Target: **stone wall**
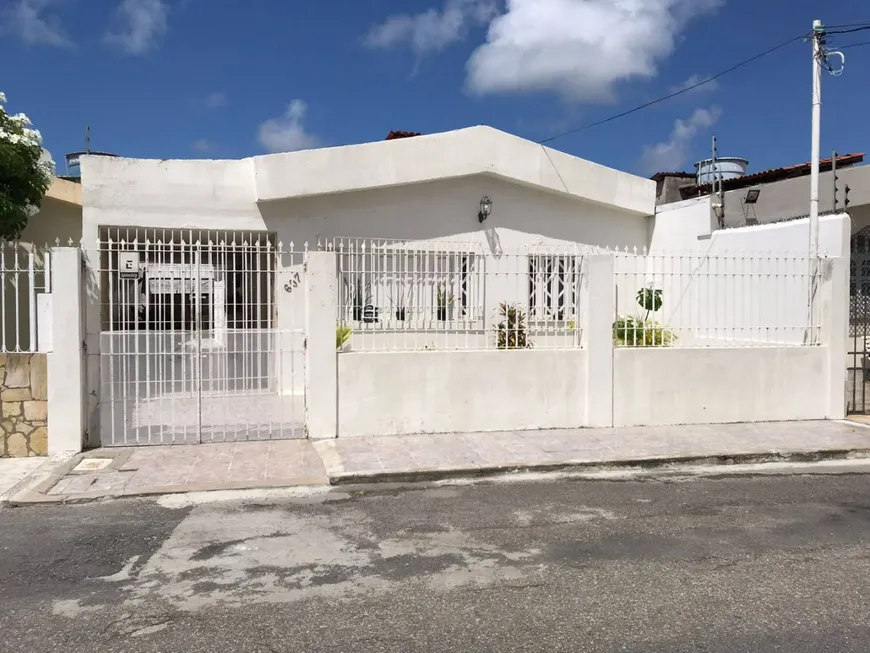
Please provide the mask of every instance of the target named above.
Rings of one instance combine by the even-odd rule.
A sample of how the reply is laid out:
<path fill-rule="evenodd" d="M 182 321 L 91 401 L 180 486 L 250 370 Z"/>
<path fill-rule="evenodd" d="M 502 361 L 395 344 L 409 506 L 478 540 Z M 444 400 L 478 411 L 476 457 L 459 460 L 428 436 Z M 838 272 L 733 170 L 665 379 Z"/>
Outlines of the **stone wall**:
<path fill-rule="evenodd" d="M 47 371 L 45 354 L 0 354 L 0 403 L 2 407 L 0 418 L 0 457 L 47 456 Z"/>

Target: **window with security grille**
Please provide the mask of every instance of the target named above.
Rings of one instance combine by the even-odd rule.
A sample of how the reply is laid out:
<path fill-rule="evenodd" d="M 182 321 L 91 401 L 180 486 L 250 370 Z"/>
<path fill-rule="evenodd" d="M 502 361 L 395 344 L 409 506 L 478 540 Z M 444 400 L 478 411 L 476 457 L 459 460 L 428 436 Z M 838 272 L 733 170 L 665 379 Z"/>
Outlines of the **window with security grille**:
<path fill-rule="evenodd" d="M 344 320 L 348 322 L 403 322 L 407 321 L 440 322 L 475 319 L 482 314 L 482 308 L 475 304 L 483 296 L 478 287 L 479 281 L 475 275 L 477 254 L 462 251 L 440 252 L 400 249 L 393 251 L 344 252 L 339 256 L 340 278 L 339 301 Z"/>
<path fill-rule="evenodd" d="M 579 258 L 574 256 L 539 254 L 531 254 L 529 258 L 529 319 L 562 321 L 575 319 L 579 280 Z"/>

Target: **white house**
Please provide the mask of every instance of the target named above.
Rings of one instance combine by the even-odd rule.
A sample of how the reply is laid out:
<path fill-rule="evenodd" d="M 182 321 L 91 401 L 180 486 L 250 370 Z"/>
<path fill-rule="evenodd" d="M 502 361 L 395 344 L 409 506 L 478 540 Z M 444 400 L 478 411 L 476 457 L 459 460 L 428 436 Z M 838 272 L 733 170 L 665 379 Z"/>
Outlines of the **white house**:
<path fill-rule="evenodd" d="M 97 241 L 101 227 L 139 227 L 236 232 L 270 232 L 280 241 L 300 243 L 340 237 L 358 237 L 419 240 L 437 238 L 472 240 L 496 232 L 508 245 L 533 240 L 563 240 L 603 246 L 644 246 L 647 242 L 647 217 L 655 212 L 655 182 L 601 166 L 483 125 L 444 133 L 371 143 L 252 157 L 240 160 L 147 160 L 101 157 L 82 157 L 84 243 Z M 493 212 L 483 224 L 478 220 L 479 203 L 484 195 L 492 200 Z"/>
<path fill-rule="evenodd" d="M 85 446 L 181 443 L 382 434 L 834 418 L 843 416 L 846 261 L 809 262 L 805 257 L 771 251 L 771 243 L 801 240 L 794 224 L 719 231 L 708 198 L 656 208 L 656 182 L 615 171 L 484 126 L 445 133 L 228 161 L 161 161 L 82 156 L 82 247 L 55 250 L 51 270 L 52 344 L 48 391 L 84 374 L 83 397 L 67 390 L 48 408 L 59 415 L 81 414 Z M 824 219 L 823 239 L 848 242 L 848 216 Z M 75 419 L 59 438 L 74 448 L 78 436 Z"/>
<path fill-rule="evenodd" d="M 655 203 L 655 182 L 601 166 L 485 126 L 438 134 L 234 160 L 144 160 L 94 156 L 82 156 L 82 252 L 89 270 L 86 327 L 90 441 L 111 444 L 183 441 L 296 434 L 312 409 L 303 398 L 307 370 L 305 364 L 306 310 L 302 266 L 304 248 L 346 251 L 339 259 L 340 297 L 355 331 L 354 350 L 363 349 L 366 322 L 376 319 L 381 330 L 368 349 L 382 349 L 397 338 L 421 338 L 418 348 L 485 345 L 500 302 L 522 300 L 537 321 L 558 320 L 563 327 L 558 337 L 575 341 L 580 260 L 563 254 L 546 261 L 528 258 L 550 248 L 645 247 Z M 404 252 L 388 259 L 363 248 L 367 239 L 376 239 Z M 433 242 L 438 251 L 407 252 Z"/>

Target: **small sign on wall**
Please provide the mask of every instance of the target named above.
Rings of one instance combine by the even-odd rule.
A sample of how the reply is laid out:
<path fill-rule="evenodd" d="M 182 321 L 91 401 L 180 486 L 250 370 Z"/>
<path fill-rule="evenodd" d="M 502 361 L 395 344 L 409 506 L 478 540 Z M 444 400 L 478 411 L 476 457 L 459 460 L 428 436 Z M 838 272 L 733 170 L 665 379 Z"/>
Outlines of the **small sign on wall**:
<path fill-rule="evenodd" d="M 139 279 L 140 257 L 139 252 L 119 252 L 118 257 L 118 263 L 119 277 L 122 279 Z"/>

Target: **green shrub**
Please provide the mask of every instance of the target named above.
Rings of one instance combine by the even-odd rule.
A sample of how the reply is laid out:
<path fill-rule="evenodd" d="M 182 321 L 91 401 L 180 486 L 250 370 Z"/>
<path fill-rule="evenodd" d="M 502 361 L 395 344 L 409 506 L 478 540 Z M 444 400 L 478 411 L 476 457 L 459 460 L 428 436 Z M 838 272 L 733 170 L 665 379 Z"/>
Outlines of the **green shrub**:
<path fill-rule="evenodd" d="M 350 338 L 352 331 L 350 327 L 342 325 L 336 326 L 336 349 L 341 350 Z"/>
<path fill-rule="evenodd" d="M 497 349 L 519 349 L 530 348 L 532 345 L 528 338 L 526 323 L 526 314 L 514 304 L 503 302 L 499 304 L 499 315 L 501 319 L 495 327 L 497 338 Z"/>
<path fill-rule="evenodd" d="M 670 330 L 654 321 L 633 317 L 620 317 L 613 323 L 613 340 L 615 345 L 627 347 L 658 347 L 669 346 L 677 340 L 677 336 Z"/>
<path fill-rule="evenodd" d="M 638 290 L 636 300 L 640 308 L 646 311 L 644 317 L 620 316 L 613 324 L 613 339 L 614 345 L 628 347 L 661 347 L 668 346 L 676 342 L 678 338 L 671 330 L 655 321 L 649 319 L 651 313 L 658 311 L 663 306 L 663 291 L 652 286 Z"/>

